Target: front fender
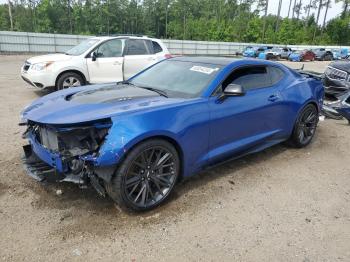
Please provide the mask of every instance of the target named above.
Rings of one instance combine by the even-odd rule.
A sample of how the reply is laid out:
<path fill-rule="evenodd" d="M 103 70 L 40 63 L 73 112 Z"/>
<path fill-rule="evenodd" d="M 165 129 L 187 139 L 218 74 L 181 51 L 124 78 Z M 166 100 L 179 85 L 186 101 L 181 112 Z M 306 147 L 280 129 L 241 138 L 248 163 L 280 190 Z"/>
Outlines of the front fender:
<path fill-rule="evenodd" d="M 141 130 L 137 127 L 138 125 L 129 126 L 126 122 L 118 122 L 112 126 L 107 136 L 105 141 L 100 150 L 98 157 L 94 161 L 96 165 L 114 165 L 119 163 L 123 158 L 129 150 L 142 141 L 146 140 L 153 137 L 159 136 L 168 137 L 177 142 L 178 144 L 178 139 L 176 134 L 170 132 L 165 130 Z M 126 121 L 129 122 L 134 122 L 132 121 Z"/>
<path fill-rule="evenodd" d="M 209 127 L 209 112 L 207 99 L 198 99 L 197 101 L 193 101 L 179 105 L 161 109 L 139 112 L 112 117 L 113 124 L 107 136 L 96 157 L 92 159 L 95 166 L 108 166 L 118 164 L 125 156 L 130 149 L 140 142 L 153 137 L 164 137 L 174 141 L 181 150 L 183 165 L 183 171 L 185 176 L 194 172 L 205 164 L 209 160 L 205 157 L 208 149 Z"/>

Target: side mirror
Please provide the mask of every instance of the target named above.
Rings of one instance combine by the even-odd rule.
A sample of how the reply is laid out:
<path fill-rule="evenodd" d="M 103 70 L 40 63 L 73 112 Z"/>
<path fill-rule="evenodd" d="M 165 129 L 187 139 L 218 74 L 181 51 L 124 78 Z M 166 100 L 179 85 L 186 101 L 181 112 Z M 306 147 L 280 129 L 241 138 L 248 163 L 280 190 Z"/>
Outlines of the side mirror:
<path fill-rule="evenodd" d="M 220 94 L 219 100 L 222 101 L 231 96 L 241 96 L 245 95 L 245 93 L 244 89 L 241 85 L 235 84 L 229 84 L 225 89 L 221 95 Z"/>
<path fill-rule="evenodd" d="M 97 52 L 95 51 L 91 53 L 91 55 L 92 61 L 96 61 L 97 57 Z"/>

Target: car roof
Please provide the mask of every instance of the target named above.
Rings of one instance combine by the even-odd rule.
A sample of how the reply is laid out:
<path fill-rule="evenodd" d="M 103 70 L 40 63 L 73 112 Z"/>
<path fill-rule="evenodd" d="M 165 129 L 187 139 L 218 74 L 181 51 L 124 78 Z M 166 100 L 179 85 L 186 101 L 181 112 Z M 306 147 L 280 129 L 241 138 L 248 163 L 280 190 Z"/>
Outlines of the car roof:
<path fill-rule="evenodd" d="M 191 56 L 180 56 L 178 57 L 174 57 L 166 60 L 179 61 L 187 62 L 200 63 L 216 65 L 219 65 L 224 67 L 228 66 L 232 64 L 243 65 L 247 62 L 247 65 L 273 65 L 281 67 L 285 66 L 281 64 L 273 61 L 257 59 L 247 58 L 239 58 L 219 57 L 215 57 L 197 56 L 199 57 Z"/>
<path fill-rule="evenodd" d="M 221 65 L 225 66 L 230 64 L 236 61 L 242 60 L 242 59 L 223 57 L 210 57 L 200 56 L 196 57 L 192 56 L 179 56 L 181 57 L 177 57 L 171 58 L 171 60 L 188 62 L 203 63 L 212 64 Z"/>
<path fill-rule="evenodd" d="M 144 39 L 156 41 L 160 41 L 160 39 L 152 38 L 150 38 L 146 36 L 141 36 L 125 35 L 119 35 L 117 36 L 98 36 L 92 37 L 89 39 L 103 40 L 116 39 L 120 38 L 125 39 L 125 38 L 132 39 Z"/>

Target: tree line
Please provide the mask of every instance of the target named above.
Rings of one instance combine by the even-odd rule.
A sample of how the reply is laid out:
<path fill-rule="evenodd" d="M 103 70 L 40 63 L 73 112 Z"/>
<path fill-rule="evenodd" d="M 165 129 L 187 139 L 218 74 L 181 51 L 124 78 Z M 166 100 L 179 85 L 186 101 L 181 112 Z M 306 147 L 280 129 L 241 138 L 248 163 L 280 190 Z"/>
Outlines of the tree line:
<path fill-rule="evenodd" d="M 99 35 L 122 34 L 142 34 L 160 38 L 215 41 L 227 41 L 257 43 L 296 44 L 323 44 L 350 45 L 350 0 L 279 0 L 276 14 L 268 14 L 269 0 L 99 0 L 10 0 L 5 4 L 0 5 L 0 30 L 54 33 Z M 329 11 L 336 2 L 342 2 L 342 11 L 337 17 L 326 22 Z M 288 2 L 288 16 L 283 18 L 280 14 L 283 1 Z"/>

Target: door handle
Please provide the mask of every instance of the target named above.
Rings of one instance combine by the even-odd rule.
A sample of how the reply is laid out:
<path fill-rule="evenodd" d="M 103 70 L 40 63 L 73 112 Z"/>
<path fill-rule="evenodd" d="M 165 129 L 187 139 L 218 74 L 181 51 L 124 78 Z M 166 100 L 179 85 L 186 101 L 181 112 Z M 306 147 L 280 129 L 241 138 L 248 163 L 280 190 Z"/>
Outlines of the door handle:
<path fill-rule="evenodd" d="M 280 99 L 279 95 L 275 94 L 274 95 L 270 95 L 268 98 L 268 101 L 274 102 Z"/>
<path fill-rule="evenodd" d="M 121 65 L 122 63 L 118 61 L 116 61 L 112 64 L 115 65 Z"/>

